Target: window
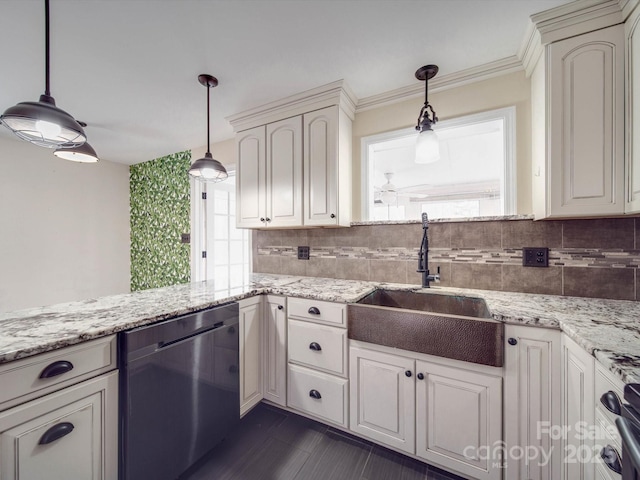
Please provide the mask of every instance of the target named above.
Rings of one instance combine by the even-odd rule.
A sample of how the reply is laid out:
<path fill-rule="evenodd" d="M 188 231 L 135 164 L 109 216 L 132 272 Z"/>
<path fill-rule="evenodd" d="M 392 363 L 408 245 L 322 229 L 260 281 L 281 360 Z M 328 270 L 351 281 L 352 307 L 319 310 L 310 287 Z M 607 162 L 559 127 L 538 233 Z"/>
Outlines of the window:
<path fill-rule="evenodd" d="M 413 128 L 362 138 L 362 150 L 363 220 L 396 220 L 419 219 L 422 212 L 427 212 L 430 218 L 455 218 L 509 215 L 515 213 L 516 190 L 515 185 L 515 107 L 510 107 L 439 122 L 434 128 L 438 136 L 440 145 L 440 161 L 432 164 L 418 164 L 414 163 L 416 132 Z"/>
<path fill-rule="evenodd" d="M 192 218 L 195 219 L 193 231 L 195 237 L 192 249 L 192 277 L 194 281 L 203 280 L 213 280 L 215 291 L 233 293 L 249 281 L 251 260 L 250 237 L 248 229 L 236 229 L 235 188 L 235 172 L 229 172 L 229 176 L 225 181 L 212 184 L 193 183 L 193 194 Z M 206 193 L 206 199 L 202 199 L 202 193 Z M 202 251 L 206 251 L 206 257 L 202 257 Z"/>

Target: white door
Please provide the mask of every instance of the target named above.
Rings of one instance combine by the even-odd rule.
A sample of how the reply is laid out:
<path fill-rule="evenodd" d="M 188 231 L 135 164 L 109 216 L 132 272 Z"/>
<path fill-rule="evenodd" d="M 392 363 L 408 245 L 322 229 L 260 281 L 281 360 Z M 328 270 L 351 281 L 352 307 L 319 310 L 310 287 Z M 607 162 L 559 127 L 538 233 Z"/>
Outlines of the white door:
<path fill-rule="evenodd" d="M 236 141 L 238 157 L 237 172 L 237 210 L 236 219 L 238 228 L 254 228 L 266 226 L 265 220 L 267 214 L 266 207 L 266 188 L 267 184 L 266 175 L 266 131 L 264 126 L 260 126 L 236 134 Z"/>
<path fill-rule="evenodd" d="M 241 417 L 254 407 L 262 398 L 262 351 L 261 347 L 262 339 L 262 295 L 239 301 L 240 365 L 240 411 Z"/>
<path fill-rule="evenodd" d="M 636 8 L 625 24 L 625 29 L 627 41 L 626 46 L 627 50 L 625 67 L 626 73 L 626 96 L 627 102 L 626 123 L 626 160 L 627 164 L 626 175 L 626 183 L 627 187 L 625 213 L 640 213 L 640 86 L 640 30 L 640 8 Z"/>
<path fill-rule="evenodd" d="M 304 224 L 311 226 L 336 225 L 338 221 L 338 121 L 339 106 L 332 106 L 304 115 L 304 173 L 305 213 Z"/>
<path fill-rule="evenodd" d="M 506 325 L 505 330 L 506 343 L 505 348 L 505 382 L 504 407 L 505 441 L 507 448 L 535 448 L 536 457 L 529 460 L 517 455 L 509 455 L 505 460 L 505 478 L 515 480 L 555 480 L 560 478 L 561 446 L 558 438 L 552 440 L 551 427 L 560 424 L 560 403 L 556 400 L 560 397 L 561 333 L 556 330 L 522 326 Z"/>
<path fill-rule="evenodd" d="M 428 362 L 416 361 L 416 454 L 426 460 L 442 466 L 451 468 L 474 478 L 498 480 L 502 478 L 502 466 L 499 458 L 493 459 L 491 454 L 486 455 L 494 450 L 502 438 L 502 378 Z"/>
<path fill-rule="evenodd" d="M 0 418 L 0 477 L 4 480 L 109 480 L 117 477 L 117 372 L 113 372 L 45 396 L 1 413 Z"/>
<path fill-rule="evenodd" d="M 584 432 L 589 430 L 593 431 L 595 420 L 595 388 L 594 381 L 595 367 L 594 358 L 578 345 L 563 334 L 562 338 L 563 374 L 562 397 L 562 425 L 568 430 L 563 438 L 562 459 L 562 480 L 593 480 L 595 473 L 595 456 L 600 453 L 595 450 L 594 438 Z"/>
<path fill-rule="evenodd" d="M 415 450 L 415 398 L 414 361 L 408 358 L 351 347 L 350 352 L 350 429 L 357 433 L 381 443 L 413 454 Z"/>
<path fill-rule="evenodd" d="M 624 210 L 624 31 L 622 24 L 550 44 L 549 78 L 550 92 L 548 100 L 550 107 L 550 181 L 547 188 L 552 216 L 622 214 Z"/>
<path fill-rule="evenodd" d="M 287 358 L 286 354 L 287 336 L 286 297 L 267 295 L 265 299 L 264 311 L 265 315 L 264 327 L 265 331 L 264 367 L 265 371 L 264 380 L 264 398 L 279 405 L 286 406 L 286 386 Z"/>
<path fill-rule="evenodd" d="M 302 117 L 298 116 L 266 125 L 267 164 L 266 183 L 267 187 L 266 208 L 266 226 L 273 227 L 301 226 L 303 210 L 302 205 L 302 167 Z"/>

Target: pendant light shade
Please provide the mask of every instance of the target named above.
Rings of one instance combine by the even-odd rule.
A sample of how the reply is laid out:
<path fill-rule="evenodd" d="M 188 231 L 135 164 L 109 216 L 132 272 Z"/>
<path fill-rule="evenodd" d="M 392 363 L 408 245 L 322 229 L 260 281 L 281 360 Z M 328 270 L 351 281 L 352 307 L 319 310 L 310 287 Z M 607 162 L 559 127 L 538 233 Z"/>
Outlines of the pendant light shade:
<path fill-rule="evenodd" d="M 56 106 L 54 98 L 50 95 L 49 15 L 49 0 L 45 0 L 45 91 L 38 102 L 22 102 L 6 110 L 0 117 L 0 122 L 20 138 L 36 145 L 49 148 L 73 148 L 81 145 L 87 140 L 83 129 L 77 121 L 70 115 Z"/>
<path fill-rule="evenodd" d="M 97 154 L 91 145 L 87 142 L 78 147 L 68 148 L 59 148 L 54 151 L 55 156 L 62 159 L 82 163 L 95 163 L 99 161 Z"/>
<path fill-rule="evenodd" d="M 198 180 L 205 182 L 209 182 L 213 183 L 225 180 L 228 176 L 226 169 L 218 160 L 215 160 L 210 152 L 210 89 L 218 85 L 218 80 L 213 76 L 206 74 L 202 74 L 198 76 L 199 82 L 207 88 L 207 151 L 204 157 L 197 160 L 192 164 L 189 170 L 189 175 Z"/>
<path fill-rule="evenodd" d="M 415 75 L 418 80 L 425 81 L 425 101 L 419 115 L 417 124 L 415 128 L 419 133 L 416 142 L 416 152 L 415 163 L 421 164 L 425 164 L 437 162 L 440 158 L 438 138 L 432 128 L 438 120 L 435 111 L 428 101 L 428 80 L 434 77 L 437 73 L 439 69 L 436 65 L 426 65 L 417 70 Z"/>

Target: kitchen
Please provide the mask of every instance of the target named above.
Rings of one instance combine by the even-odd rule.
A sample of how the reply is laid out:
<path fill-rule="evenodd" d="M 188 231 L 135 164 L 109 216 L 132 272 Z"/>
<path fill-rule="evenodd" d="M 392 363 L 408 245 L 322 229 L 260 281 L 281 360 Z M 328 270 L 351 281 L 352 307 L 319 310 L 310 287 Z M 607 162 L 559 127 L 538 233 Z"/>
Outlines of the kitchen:
<path fill-rule="evenodd" d="M 511 58 L 475 72 L 476 82 L 465 83 L 465 76 L 444 70 L 431 82 L 430 101 L 443 119 L 509 106 L 516 106 L 517 208 L 515 219 L 480 222 L 432 222 L 430 226 L 431 270 L 441 269 L 439 288 L 482 289 L 499 297 L 484 296 L 494 317 L 500 314 L 500 302 L 508 302 L 503 318 L 541 318 L 533 306 L 516 313 L 515 298 L 498 296 L 503 291 L 636 301 L 636 268 L 619 268 L 627 261 L 634 266 L 636 225 L 634 217 L 618 218 L 625 211 L 616 198 L 619 214 L 590 213 L 601 219 L 575 220 L 581 214 L 541 214 L 558 219 L 532 222 L 532 212 L 540 219 L 535 191 L 546 174 L 535 175 L 536 119 L 544 109 L 535 97 L 534 81 L 538 81 L 540 72 L 524 72 L 521 62 Z M 64 162 L 52 163 L 50 152 L 11 139 L 3 128 L 3 156 L 10 159 L 2 165 L 3 226 L 14 235 L 4 235 L 2 248 L 7 262 L 0 283 L 2 312 L 128 292 L 130 283 L 152 261 L 161 261 L 150 271 L 170 271 L 169 282 L 184 283 L 190 277 L 189 246 L 178 239 L 164 251 L 147 258 L 134 256 L 135 234 L 160 236 L 159 230 L 136 231 L 129 210 L 129 191 L 133 210 L 134 175 L 153 177 L 153 162 L 132 167 L 107 161 L 79 166 Z M 395 87 L 409 85 L 412 98 L 404 99 L 393 87 L 358 99 L 352 126 L 352 197 L 351 222 L 365 223 L 348 228 L 300 230 L 259 230 L 252 233 L 253 269 L 255 273 L 305 276 L 305 289 L 324 288 L 323 298 L 346 302 L 357 301 L 331 293 L 329 285 L 318 286 L 313 279 L 319 277 L 369 282 L 420 285 L 420 274 L 415 272 L 417 261 L 408 256 L 418 248 L 422 231 L 419 219 L 400 225 L 368 225 L 361 213 L 361 139 L 415 124 L 424 87 L 416 80 L 411 84 L 413 71 L 426 61 L 422 58 Z M 531 243 L 550 248 L 551 266 L 531 274 L 514 260 L 465 263 L 451 257 L 463 250 L 486 250 L 488 256 L 506 257 Z M 190 160 L 201 157 L 205 123 L 202 87 L 197 84 L 197 71 L 191 73 L 183 101 L 193 106 L 201 118 L 182 147 L 162 151 L 146 157 L 151 158 L 191 149 Z M 235 143 L 230 124 L 221 118 L 211 131 L 228 131 L 228 137 L 214 142 L 210 150 L 228 166 L 235 162 Z M 275 82 L 269 95 L 225 113 L 229 116 L 323 84 L 316 80 L 288 93 Z M 362 247 L 372 252 L 390 248 L 400 249 L 398 259 L 367 257 L 353 260 L 342 255 L 349 247 Z M 54 76 L 52 92 L 69 112 L 82 112 L 81 104 L 73 105 L 74 91 L 62 95 L 65 84 Z M 86 130 L 95 148 L 100 151 L 98 140 L 116 125 L 114 118 L 91 126 L 91 118 L 82 118 L 89 123 Z M 602 7 L 599 28 L 614 23 L 616 2 L 595 2 Z M 565 311 L 546 318 L 575 333 L 581 327 Z M 220 76 L 221 84 L 211 91 L 213 110 L 225 100 L 224 76 L 212 67 L 211 72 Z M 638 350 L 615 350 L 623 340 L 599 338 L 598 350 L 629 353 Z M 181 306 L 189 311 L 208 302 L 206 289 Z M 291 255 L 299 245 L 309 245 L 312 259 L 296 261 Z M 160 184 L 147 186 L 161 191 L 173 188 L 171 176 L 160 173 Z M 147 143 L 151 127 L 146 132 L 141 123 L 126 126 Z M 273 279 L 268 292 L 297 296 Z M 618 255 L 613 263 L 593 263 L 588 254 L 594 251 L 606 259 Z M 145 313 L 157 319 L 166 318 L 181 311 L 176 305 L 175 310 Z M 550 20 L 542 33 L 552 42 L 559 39 Z M 16 97 L 5 101 L 7 107 L 34 95 L 17 91 Z M 184 213 L 185 194 L 178 194 L 179 202 L 166 208 Z M 34 91 L 41 89 L 41 73 L 34 73 Z M 574 308 L 601 303 L 575 299 Z M 60 55 L 52 54 L 53 73 L 59 69 Z M 41 2 L 32 2 L 33 16 L 41 15 Z M 94 325 L 95 332 L 108 330 L 108 321 Z M 152 288 L 155 278 L 141 280 L 139 285 Z M 346 284 L 335 281 L 333 289 L 347 289 Z M 333 254 L 318 256 L 313 253 L 334 249 Z M 40 51 L 42 42 L 34 42 L 33 51 Z M 103 62 L 113 68 L 113 57 Z M 162 95 L 151 88 L 150 97 Z M 177 233 L 188 233 L 181 224 Z M 625 3 L 625 16 L 632 8 Z M 15 74 L 15 83 L 25 78 Z M 125 48 L 124 41 L 113 48 Z M 142 11 L 150 5 L 138 4 Z M 342 76 L 334 76 L 325 85 Z M 505 374 L 505 392 L 509 376 Z"/>

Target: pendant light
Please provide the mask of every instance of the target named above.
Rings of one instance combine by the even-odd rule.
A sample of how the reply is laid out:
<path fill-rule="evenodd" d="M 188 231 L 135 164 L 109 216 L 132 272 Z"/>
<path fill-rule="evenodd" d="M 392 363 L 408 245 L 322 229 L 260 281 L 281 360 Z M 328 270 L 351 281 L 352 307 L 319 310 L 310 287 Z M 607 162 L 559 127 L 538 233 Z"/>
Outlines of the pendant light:
<path fill-rule="evenodd" d="M 189 175 L 201 181 L 214 183 L 225 180 L 228 176 L 226 169 L 218 160 L 213 159 L 210 150 L 210 89 L 218 86 L 218 80 L 213 76 L 206 74 L 202 74 L 198 76 L 199 82 L 207 88 L 207 151 L 204 157 L 197 160 L 192 164 L 189 170 Z"/>
<path fill-rule="evenodd" d="M 66 148 L 59 148 L 54 151 L 54 155 L 59 158 L 80 163 L 95 163 L 99 161 L 97 154 L 91 145 L 87 142 L 78 147 Z M 81 121 L 77 121 L 82 128 L 86 128 L 87 124 Z"/>
<path fill-rule="evenodd" d="M 45 0 L 45 92 L 40 97 L 38 102 L 22 102 L 6 110 L 0 117 L 0 122 L 22 139 L 39 146 L 50 148 L 71 148 L 80 146 L 87 140 L 83 129 L 73 117 L 66 112 L 56 107 L 55 101 L 50 92 L 50 56 L 49 13 L 49 0 Z"/>
<path fill-rule="evenodd" d="M 428 101 L 428 80 L 434 77 L 438 72 L 439 68 L 435 65 L 426 65 L 417 70 L 415 75 L 418 80 L 425 81 L 425 101 L 419 115 L 417 124 L 415 128 L 419 132 L 416 143 L 416 152 L 415 163 L 422 164 L 434 163 L 440 159 L 438 139 L 432 127 L 438 120 L 435 111 Z"/>

